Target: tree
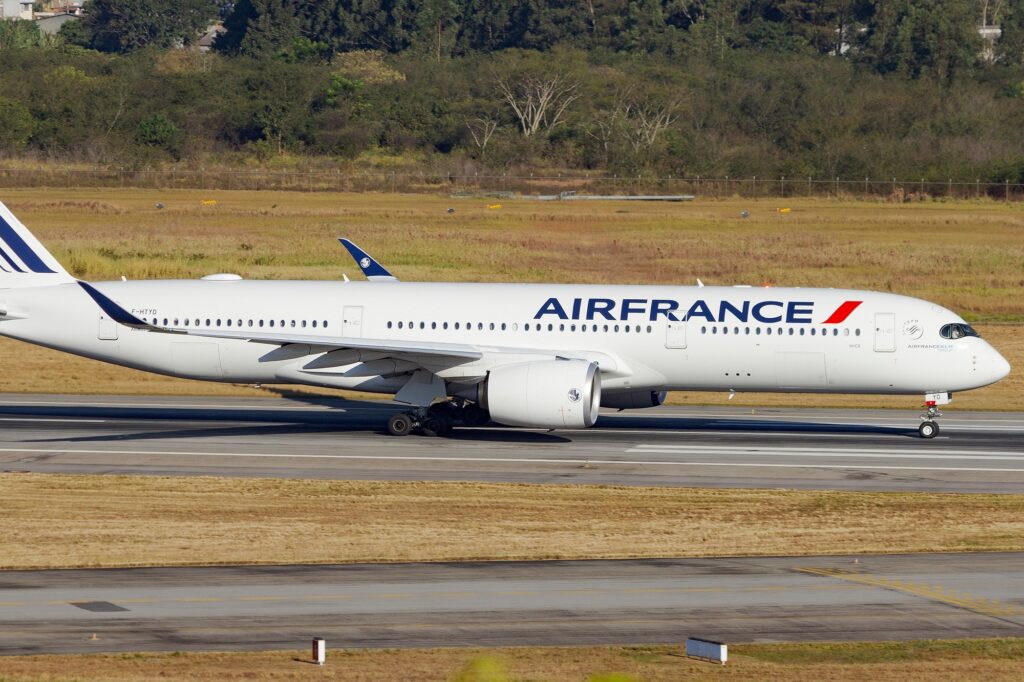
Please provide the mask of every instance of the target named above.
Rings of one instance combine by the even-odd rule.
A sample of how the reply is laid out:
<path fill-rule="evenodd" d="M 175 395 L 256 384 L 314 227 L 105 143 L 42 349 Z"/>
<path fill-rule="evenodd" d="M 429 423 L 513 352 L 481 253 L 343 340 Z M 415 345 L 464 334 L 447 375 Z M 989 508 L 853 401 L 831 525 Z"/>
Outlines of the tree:
<path fill-rule="evenodd" d="M 548 76 L 530 75 L 499 79 L 497 85 L 503 99 L 512 110 L 519 124 L 524 137 L 531 137 L 540 132 L 549 132 L 565 121 L 563 117 L 568 108 L 579 96 L 577 82 L 569 80 L 560 73 Z"/>
<path fill-rule="evenodd" d="M 867 31 L 862 42 L 860 58 L 880 73 L 898 73 L 911 78 L 927 76 L 943 81 L 951 80 L 956 74 L 974 65 L 981 50 L 980 37 L 976 29 L 976 13 L 970 0 L 870 0 L 868 10 Z"/>
<path fill-rule="evenodd" d="M 91 37 L 91 47 L 106 52 L 130 52 L 148 46 L 164 48 L 193 44 L 217 15 L 217 3 L 213 0 L 89 0 L 86 5 L 86 14 L 82 20 Z"/>
<path fill-rule="evenodd" d="M 40 47 L 45 47 L 55 44 L 57 40 L 43 33 L 34 21 L 16 19 L 0 21 L 0 49 L 20 49 Z"/>
<path fill-rule="evenodd" d="M 1005 8 L 1001 18 L 1000 25 L 1002 32 L 995 46 L 996 55 L 997 59 L 1007 64 L 1018 65 L 1024 64 L 1024 4 L 1015 3 Z"/>
<path fill-rule="evenodd" d="M 28 141 L 32 133 L 34 125 L 33 117 L 27 108 L 16 100 L 0 97 L 0 149 L 10 152 L 23 147 Z"/>

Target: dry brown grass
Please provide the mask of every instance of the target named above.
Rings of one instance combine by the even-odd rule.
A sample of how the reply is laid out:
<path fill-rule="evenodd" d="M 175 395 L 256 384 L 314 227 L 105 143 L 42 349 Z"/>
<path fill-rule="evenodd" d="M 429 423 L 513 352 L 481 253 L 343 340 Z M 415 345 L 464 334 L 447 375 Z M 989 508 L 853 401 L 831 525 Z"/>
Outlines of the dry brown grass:
<path fill-rule="evenodd" d="M 697 679 L 802 681 L 809 680 L 900 682 L 915 680 L 1015 681 L 1024 678 L 1024 639 L 837 644 L 751 645 L 730 647 L 730 663 L 724 667 L 680 657 L 680 647 L 545 647 L 482 649 L 429 649 L 328 651 L 328 664 L 322 669 L 307 663 L 308 651 L 285 651 L 248 653 L 128 654 L 44 656 L 0 657 L 0 681 L 21 682 L 32 680 L 80 680 L 92 682 L 140 682 L 154 679 L 183 680 L 339 680 L 366 682 L 398 680 L 476 682 L 553 681 L 654 682 Z"/>
<path fill-rule="evenodd" d="M 89 189 L 74 196 L 63 190 L 5 190 L 2 197 L 74 273 L 88 279 L 188 277 L 229 270 L 254 278 L 338 278 L 357 269 L 334 239 L 341 234 L 353 238 L 406 280 L 559 281 L 646 283 L 739 283 L 846 287 L 894 291 L 934 300 L 975 320 L 1024 322 L 1024 206 L 984 201 L 903 205 L 822 199 L 701 201 L 684 204 L 502 201 L 465 199 L 418 195 L 172 190 Z M 0 355 L 7 363 L 32 369 L 0 378 L 0 391 L 158 394 L 261 395 L 253 389 L 154 377 L 2 341 Z M 737 396 L 733 405 L 914 406 L 915 398 L 767 396 Z M 1024 409 L 1024 382 L 1019 372 L 994 387 L 959 396 L 955 405 L 975 409 Z M 1015 366 L 1024 366 L 1024 326 L 983 326 L 983 331 Z M 674 403 L 720 403 L 726 395 L 680 394 Z M 793 209 L 785 215 L 775 209 L 784 205 Z"/>
<path fill-rule="evenodd" d="M 5 531 L 0 538 L 0 568 L 334 562 L 547 559 L 893 552 L 1024 550 L 1024 496 L 830 492 L 826 491 L 720 490 L 552 485 L 334 481 L 3 474 L 0 479 Z"/>

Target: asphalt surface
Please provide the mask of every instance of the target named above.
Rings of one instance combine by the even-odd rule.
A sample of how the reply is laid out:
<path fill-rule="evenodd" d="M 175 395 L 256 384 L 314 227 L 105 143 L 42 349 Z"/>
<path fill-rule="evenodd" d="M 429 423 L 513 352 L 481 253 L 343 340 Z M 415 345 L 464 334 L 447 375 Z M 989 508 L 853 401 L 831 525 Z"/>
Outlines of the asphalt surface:
<path fill-rule="evenodd" d="M 302 648 L 315 636 L 326 637 L 329 648 L 668 643 L 695 636 L 729 642 L 894 640 L 1024 635 L 1024 554 L 953 554 L 659 560 L 126 569 L 0 572 L 0 654 L 108 651 L 236 650 Z"/>
<path fill-rule="evenodd" d="M 582 431 L 548 431 L 497 427 L 457 428 L 452 438 L 390 437 L 383 430 L 387 417 L 399 408 L 388 404 L 302 396 L 295 400 L 269 399 L 0 395 L 0 471 L 118 474 L 257 476 L 298 478 L 600 483 L 605 484 L 722 487 L 776 487 L 860 490 L 1024 493 L 1024 414 L 949 412 L 941 421 L 942 435 L 927 442 L 917 436 L 918 417 L 915 411 L 703 408 L 656 408 L 625 413 L 604 413 L 595 428 Z"/>

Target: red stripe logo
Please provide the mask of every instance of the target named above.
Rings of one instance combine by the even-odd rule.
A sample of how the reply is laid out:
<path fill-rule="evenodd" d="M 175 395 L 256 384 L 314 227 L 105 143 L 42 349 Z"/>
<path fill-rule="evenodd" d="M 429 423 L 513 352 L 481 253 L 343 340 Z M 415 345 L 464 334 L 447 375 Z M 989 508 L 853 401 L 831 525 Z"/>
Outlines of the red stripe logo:
<path fill-rule="evenodd" d="M 846 301 L 839 306 L 822 324 L 838 324 L 844 322 L 856 308 L 860 306 L 863 301 Z"/>

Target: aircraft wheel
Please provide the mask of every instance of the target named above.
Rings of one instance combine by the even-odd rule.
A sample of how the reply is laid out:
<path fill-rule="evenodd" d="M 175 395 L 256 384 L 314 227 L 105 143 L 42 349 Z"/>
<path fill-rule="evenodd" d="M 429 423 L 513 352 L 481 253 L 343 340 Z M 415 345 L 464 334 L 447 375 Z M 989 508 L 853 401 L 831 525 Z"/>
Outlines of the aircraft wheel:
<path fill-rule="evenodd" d="M 387 424 L 388 432 L 394 436 L 406 436 L 412 431 L 412 420 L 408 414 L 402 413 L 394 415 L 389 419 Z"/>
<path fill-rule="evenodd" d="M 475 404 L 470 404 L 462 409 L 461 419 L 465 425 L 473 427 L 486 425 L 490 420 L 489 414 L 482 408 Z"/>
<path fill-rule="evenodd" d="M 453 426 L 453 422 L 447 415 L 442 413 L 433 415 L 426 420 L 423 425 L 422 430 L 423 435 L 430 437 L 445 437 L 451 434 Z"/>
<path fill-rule="evenodd" d="M 939 433 L 940 430 L 937 422 L 931 421 L 923 421 L 919 427 L 919 433 L 922 438 L 929 439 L 936 437 Z"/>

